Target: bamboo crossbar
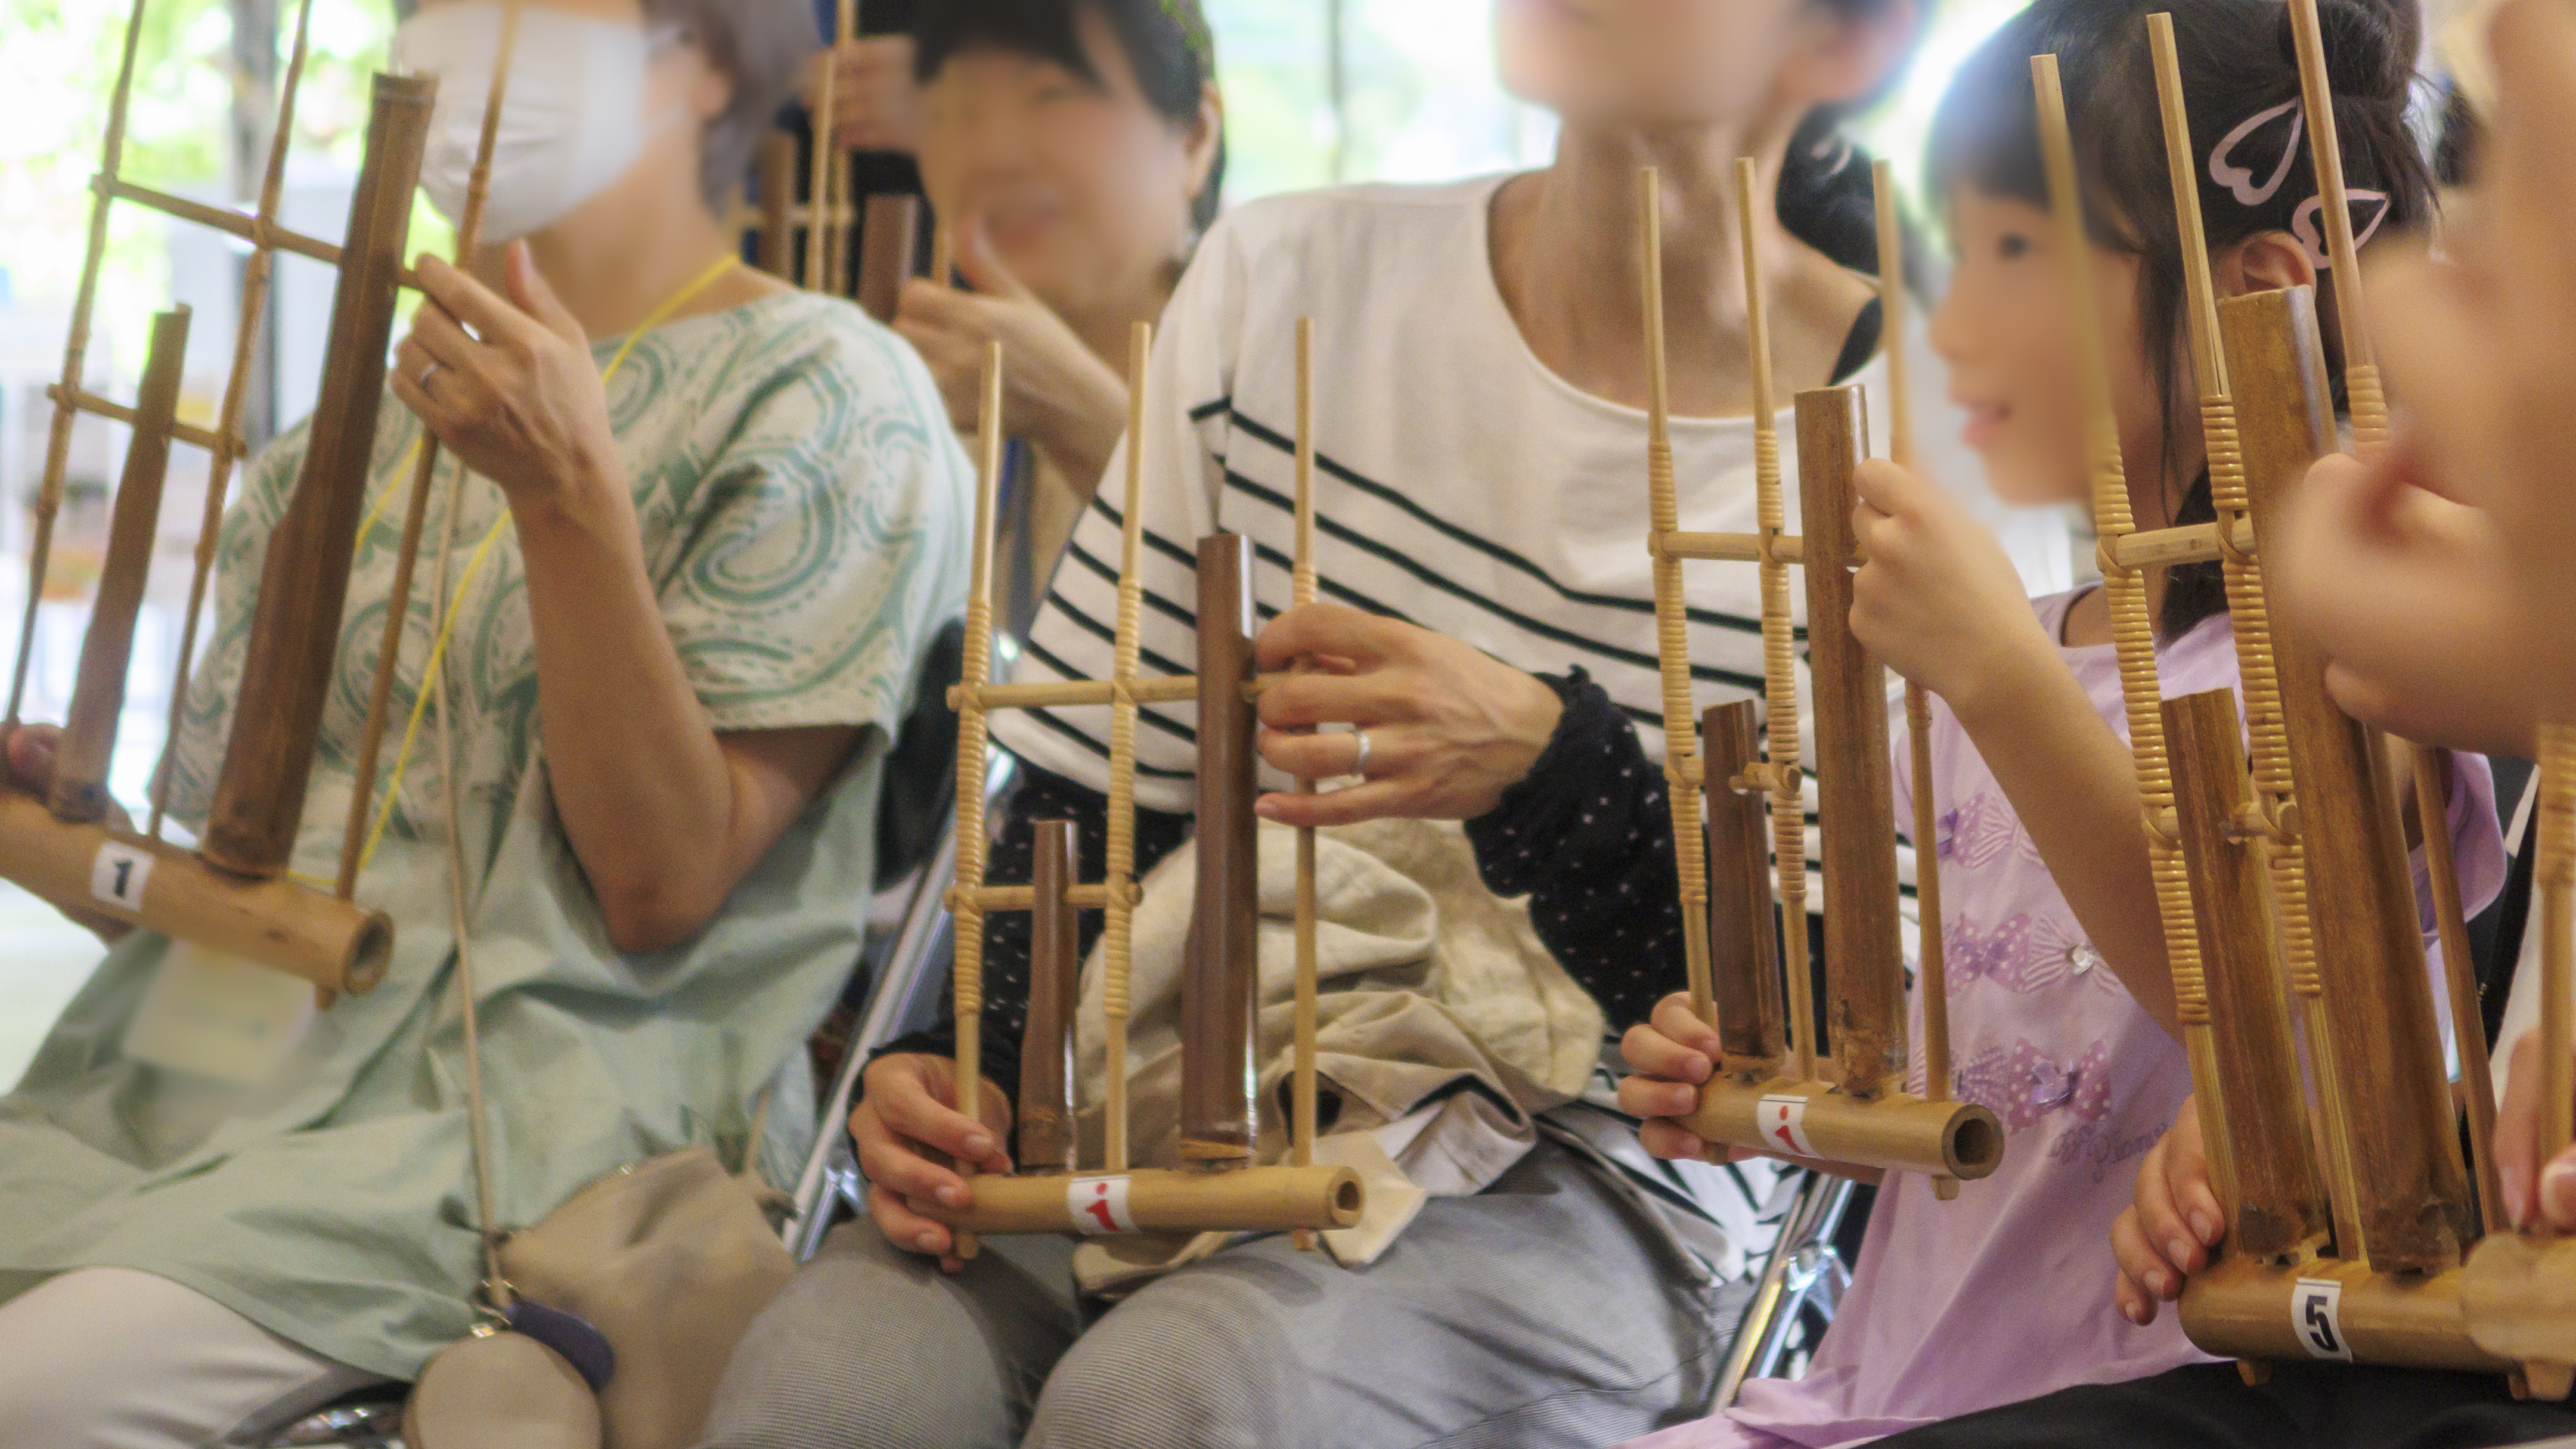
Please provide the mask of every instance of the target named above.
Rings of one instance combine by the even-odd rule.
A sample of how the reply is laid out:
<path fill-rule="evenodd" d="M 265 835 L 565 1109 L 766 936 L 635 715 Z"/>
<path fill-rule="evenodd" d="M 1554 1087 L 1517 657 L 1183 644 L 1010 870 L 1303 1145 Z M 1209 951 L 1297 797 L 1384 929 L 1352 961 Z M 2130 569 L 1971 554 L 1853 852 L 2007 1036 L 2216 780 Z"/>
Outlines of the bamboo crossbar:
<path fill-rule="evenodd" d="M 288 252 L 337 268 L 344 262 L 344 247 L 281 226 L 257 214 L 193 200 L 104 174 L 94 178 L 92 185 L 104 195 L 231 235 L 256 247 Z M 405 266 L 397 271 L 398 284 L 407 289 L 419 290 L 417 271 Z"/>
<path fill-rule="evenodd" d="M 49 400 L 60 405 L 130 427 L 141 421 L 135 409 L 83 390 L 67 390 L 59 384 L 47 384 L 46 393 Z M 173 421 L 167 426 L 165 434 L 170 440 L 191 445 L 209 453 L 228 453 L 236 459 L 248 456 L 248 446 L 239 438 L 183 422 Z"/>
<path fill-rule="evenodd" d="M 986 885 L 974 888 L 956 887 L 951 889 L 947 897 L 953 909 L 960 903 L 971 903 L 976 910 L 985 914 L 1030 912 L 1036 908 L 1036 888 L 1032 885 Z M 1112 899 L 1110 887 L 1105 881 L 1070 885 L 1064 893 L 1064 904 L 1077 911 L 1106 909 Z M 1135 892 L 1131 882 L 1125 894 L 1132 905 Z"/>
<path fill-rule="evenodd" d="M 952 686 L 947 693 L 950 706 L 963 709 L 969 701 L 985 711 L 1096 706 L 1103 707 L 1118 703 L 1119 685 L 1113 680 L 1070 680 L 1046 682 Z M 1127 698 L 1137 705 L 1165 705 L 1193 703 L 1198 697 L 1198 680 L 1194 674 L 1137 679 L 1127 686 Z M 1241 687 L 1245 699 L 1256 700 L 1263 692 L 1294 677 L 1287 671 L 1258 675 Z"/>
<path fill-rule="evenodd" d="M 2112 557 L 2125 568 L 2148 569 L 2221 561 L 2225 556 L 2218 524 L 2210 523 L 2136 532 L 2121 537 L 2112 546 Z M 1698 561 L 1764 563 L 1764 534 L 1672 530 L 1653 533 L 1649 544 L 1656 557 Z M 1798 535 L 1772 535 L 1770 557 L 1783 564 L 1802 565 L 1805 561 L 1805 543 Z M 2252 554 L 2257 546 L 2251 519 L 2239 518 L 2231 528 L 2228 539 L 2239 553 Z"/>

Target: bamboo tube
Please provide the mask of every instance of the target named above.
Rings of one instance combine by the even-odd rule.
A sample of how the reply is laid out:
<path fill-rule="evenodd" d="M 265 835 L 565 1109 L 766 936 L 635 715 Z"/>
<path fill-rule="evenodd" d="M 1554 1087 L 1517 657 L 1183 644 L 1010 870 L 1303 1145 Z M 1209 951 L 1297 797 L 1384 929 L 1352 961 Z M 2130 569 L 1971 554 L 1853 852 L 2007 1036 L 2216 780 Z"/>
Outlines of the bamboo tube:
<path fill-rule="evenodd" d="M 2323 654 L 2288 621 L 2275 621 L 2273 643 L 2308 866 L 2308 898 L 2316 936 L 2311 963 L 2291 960 L 2293 990 L 2303 999 L 2329 1147 L 2341 1141 L 2350 1164 L 2352 1193 L 2346 1200 L 2329 1163 L 2329 1188 L 2337 1197 L 2339 1255 L 2347 1256 L 2346 1202 L 2358 1221 L 2360 1249 L 2382 1271 L 2433 1271 L 2452 1264 L 2475 1227 L 2443 1070 L 2433 999 L 2399 819 L 2384 755 L 2327 694 Z M 2334 421 L 2309 293 L 2298 289 L 2231 299 L 2221 307 L 2229 376 L 2241 401 L 2240 423 L 2251 505 L 2258 532 L 2268 537 L 2309 466 L 2334 445 Z"/>
<path fill-rule="evenodd" d="M 1018 684 L 994 684 L 974 692 L 986 710 L 1113 706 L 1119 691 L 1114 681 L 1066 680 Z M 1134 682 L 1127 691 L 1137 704 L 1189 704 L 1197 699 L 1198 683 L 1195 675 L 1156 676 Z M 1293 677 L 1292 671 L 1256 675 L 1239 686 L 1246 701 L 1257 701 L 1261 693 Z M 964 686 L 951 689 L 949 697 L 953 705 L 967 697 Z"/>
<path fill-rule="evenodd" d="M 1146 402 L 1153 337 L 1151 323 L 1136 322 L 1131 332 L 1125 489 L 1122 500 L 1120 569 L 1114 640 L 1110 786 L 1107 819 L 1106 885 L 1110 891 L 1102 946 L 1107 1069 L 1104 1092 L 1106 1164 L 1111 1173 L 1124 1172 L 1129 1163 L 1128 1064 L 1129 989 L 1132 945 L 1135 742 L 1142 600 L 1141 559 Z M 933 280 L 946 286 L 947 272 L 936 269 Z"/>
<path fill-rule="evenodd" d="M 397 282 L 436 86 L 433 77 L 377 76 L 365 159 L 352 203 L 347 254 L 341 269 L 323 375 L 301 477 L 287 512 L 270 539 L 234 716 L 262 727 L 233 730 L 209 818 L 203 854 L 219 868 L 260 879 L 285 871 L 300 824 L 312 760 L 337 654 L 356 532 L 365 499 L 397 296 Z"/>
<path fill-rule="evenodd" d="M 2576 957 L 2576 725 L 2554 724 L 2542 727 L 2542 755 L 2547 774 L 2542 792 L 2539 844 L 2543 852 L 2534 865 L 2544 867 L 2541 920 L 2542 1051 L 2546 1076 L 2542 1146 L 2551 1158 L 2565 1151 L 2576 1138 Z"/>
<path fill-rule="evenodd" d="M 1130 1173 L 1035 1177 L 980 1177 L 972 1183 L 974 1202 L 962 1211 L 927 1202 L 918 1206 L 923 1215 L 966 1231 L 987 1234 L 1103 1234 L 1137 1232 L 1183 1233 L 1342 1229 L 1357 1225 L 1364 1205 L 1363 1184 L 1349 1168 L 1271 1166 L 1216 1174 L 1148 1169 Z"/>
<path fill-rule="evenodd" d="M 2410 745 L 2415 798 L 2433 897 L 2452 1024 L 2452 1040 L 2461 1071 L 2481 1235 L 2509 1230 L 2495 1153 L 2496 1095 L 2480 1005 L 2473 950 L 2469 941 L 2448 824 L 2450 768 L 2446 750 Z"/>
<path fill-rule="evenodd" d="M 836 150 L 832 158 L 833 200 L 830 210 L 830 225 L 834 228 L 832 244 L 825 255 L 827 292 L 836 297 L 855 296 L 855 278 L 850 276 L 850 232 L 858 217 L 854 203 L 855 155 L 845 150 Z"/>
<path fill-rule="evenodd" d="M 1021 1059 L 1017 1168 L 1023 1174 L 1065 1174 L 1079 1169 L 1074 1058 L 1074 1012 L 1079 993 L 1078 916 L 1067 897 L 1069 885 L 1078 877 L 1075 830 L 1069 821 L 1043 821 L 1034 823 L 1034 893 L 1028 1014 Z"/>
<path fill-rule="evenodd" d="M 869 316 L 890 325 L 898 311 L 903 285 L 914 277 L 920 209 L 919 197 L 889 194 L 868 196 L 864 201 L 857 299 Z"/>
<path fill-rule="evenodd" d="M 1797 396 L 1798 451 L 1805 530 L 1810 672 L 1815 696 L 1820 831 L 1825 867 L 1824 924 L 1830 1024 L 1841 1092 L 1863 1100 L 1903 1089 L 1908 1052 L 1885 670 L 1850 633 L 1855 468 L 1867 455 L 1866 395 L 1856 386 L 1805 391 Z"/>
<path fill-rule="evenodd" d="M 1702 736 L 1708 779 L 1711 971 L 1715 1018 L 1724 1056 L 1718 1070 L 1726 1075 L 1764 1081 L 1779 1075 L 1786 1054 L 1780 972 L 1773 912 L 1765 806 L 1759 781 L 1760 730 L 1755 702 L 1741 700 L 1708 708 L 1703 717 Z"/>
<path fill-rule="evenodd" d="M 2350 415 L 2359 456 L 2373 460 L 2388 444 L 2388 412 L 2370 333 L 2364 287 L 2351 220 L 2330 77 L 2325 56 L 2316 0 L 2287 0 L 2302 91 L 2301 100 L 2320 203 L 2320 221 L 2331 266 Z"/>
<path fill-rule="evenodd" d="M 218 445 L 212 451 L 206 495 L 170 695 L 164 740 L 178 741 L 184 725 L 191 672 L 206 591 L 210 583 L 234 466 L 242 454 L 240 428 L 252 371 L 263 334 L 275 254 L 267 243 L 280 209 L 296 105 L 308 54 L 313 0 L 302 0 L 280 95 L 278 115 L 255 214 L 251 251 L 245 260 L 233 359 L 218 418 Z M 162 832 L 173 770 L 156 770 L 146 834 L 158 840 Z"/>
<path fill-rule="evenodd" d="M 828 260 L 834 245 L 833 223 L 839 203 L 833 188 L 838 173 L 832 161 L 839 150 L 836 133 L 838 46 L 849 41 L 852 27 L 851 0 L 839 0 L 833 44 L 819 58 L 821 67 L 810 117 L 810 160 L 804 284 L 807 291 L 830 292 L 832 274 Z"/>
<path fill-rule="evenodd" d="M 1694 1016 L 1714 1027 L 1708 912 L 1709 893 L 1699 785 L 1693 769 L 1697 756 L 1689 666 L 1688 625 L 1681 560 L 1658 553 L 1652 561 L 1665 740 L 1665 767 L 1679 881 L 1687 984 Z M 1641 173 L 1639 194 L 1644 316 L 1650 389 L 1647 465 L 1651 526 L 1660 537 L 1679 529 L 1677 490 L 1669 428 L 1669 386 L 1665 340 L 1659 174 L 1650 166 Z"/>
<path fill-rule="evenodd" d="M 2007 1143 L 1999 1121 L 1990 1109 L 1970 1102 L 1930 1101 L 1892 1090 L 1872 1099 L 1855 1098 L 1824 1082 L 1777 1079 L 1757 1083 L 1720 1077 L 1702 1089 L 1699 1105 L 1679 1124 L 1706 1141 L 1963 1180 L 1976 1180 L 1990 1175 L 2001 1162 Z M 1785 1119 L 1780 1109 L 1786 1101 L 1794 1113 Z M 1830 867 L 1825 882 L 1833 888 Z"/>
<path fill-rule="evenodd" d="M 1250 539 L 1220 531 L 1202 538 L 1198 546 L 1197 663 L 1201 686 L 1197 714 L 1196 896 L 1181 984 L 1182 1047 L 1179 1151 L 1193 1166 L 1232 1167 L 1250 1162 L 1257 1140 L 1258 918 L 1255 715 L 1234 684 L 1252 673 L 1255 620 Z"/>
<path fill-rule="evenodd" d="M 63 823 L 31 796 L 0 790 L 0 875 L 63 910 L 108 916 L 304 979 L 331 994 L 360 994 L 380 983 L 392 957 L 392 927 L 389 918 L 281 879 L 250 880 L 211 868 L 197 856 L 172 845 L 90 824 Z"/>
<path fill-rule="evenodd" d="M 1319 1003 L 1317 841 L 1315 827 L 1301 825 L 1296 834 L 1295 958 L 1291 1166 L 1311 1168 L 1318 1125 L 1317 1043 Z M 1314 547 L 1315 527 L 1314 482 L 1316 453 L 1313 318 L 1298 320 L 1296 332 L 1297 408 L 1295 441 L 1293 606 L 1304 607 L 1317 601 L 1319 586 Z M 1319 1246 L 1311 1230 L 1300 1228 L 1294 1242 L 1303 1251 Z M 1296 781 L 1297 793 L 1312 794 L 1317 786 L 1311 778 Z"/>
<path fill-rule="evenodd" d="M 76 413 L 65 396 L 78 391 L 86 380 L 86 362 L 98 282 L 107 244 L 111 203 L 109 189 L 120 169 L 146 2 L 134 0 L 127 24 L 103 142 L 98 185 L 94 190 L 81 278 L 75 294 L 61 383 L 51 424 L 45 466 L 35 503 L 26 598 L 4 726 L 0 724 L 0 739 L 17 731 L 33 654 L 33 638 L 49 569 L 51 541 L 62 498 Z"/>
<path fill-rule="evenodd" d="M 131 427 L 139 420 L 135 409 L 87 391 L 64 392 L 58 384 L 48 384 L 45 390 L 48 401 L 67 404 L 76 411 Z M 210 454 L 228 454 L 237 460 L 247 452 L 237 438 L 229 438 L 211 429 L 174 420 L 166 430 L 172 442 L 191 445 Z"/>
<path fill-rule="evenodd" d="M 759 269 L 784 281 L 795 282 L 792 217 L 795 210 L 795 172 L 798 159 L 795 138 L 788 132 L 773 130 L 763 138 L 758 154 L 758 184 L 760 196 L 760 234 L 757 251 Z"/>
<path fill-rule="evenodd" d="M 2207 962 L 2210 1020 L 2208 1056 L 2194 1059 L 2194 1084 L 2226 1223 L 2227 1250 L 2260 1259 L 2285 1258 L 2329 1225 L 2316 1176 L 2283 980 L 2273 952 L 2270 919 L 2265 915 L 2260 847 L 2237 826 L 2254 801 L 2241 747 L 2234 693 L 2222 690 L 2165 701 L 2163 711 L 2176 774 L 2178 815 Z"/>
<path fill-rule="evenodd" d="M 340 900 L 353 899 L 358 875 L 365 862 L 381 748 L 390 717 L 392 689 L 398 674 L 418 559 L 440 453 L 440 441 L 424 427 L 387 605 L 386 620 L 357 757 L 335 891 Z M 510 0 L 503 7 L 493 71 L 463 212 L 458 224 L 455 260 L 460 269 L 471 271 L 479 251 L 482 216 L 488 202 L 491 170 L 515 52 L 522 7 L 518 0 Z"/>
<path fill-rule="evenodd" d="M 971 893 L 985 883 L 988 848 L 985 815 L 985 781 L 990 762 L 986 713 L 970 699 L 960 713 L 956 797 L 956 878 L 963 891 L 954 906 L 953 996 L 956 1037 L 955 1088 L 960 1111 L 980 1119 L 983 914 Z M 1003 356 L 1000 342 L 988 345 L 983 376 L 978 442 L 978 475 L 962 676 L 969 681 L 988 681 L 992 671 L 992 579 L 997 496 L 1002 464 L 1000 432 Z M 976 1256 L 972 1235 L 958 1234 L 954 1246 L 960 1259 Z M 972 1176 L 974 1164 L 959 1163 L 960 1172 Z"/>
<path fill-rule="evenodd" d="M 136 406 L 137 420 L 115 499 L 107 550 L 89 626 L 85 633 L 75 687 L 57 751 L 49 800 L 54 815 L 67 823 L 94 823 L 107 819 L 113 805 L 107 786 L 132 658 L 132 643 L 155 546 L 171 443 L 168 426 L 175 419 L 190 325 L 190 309 L 182 305 L 155 317 Z"/>
<path fill-rule="evenodd" d="M 2242 1257 L 2229 1257 L 2187 1280 L 2179 1306 L 2181 1320 L 2192 1341 L 2207 1351 L 2252 1360 L 2306 1361 L 2314 1358 L 2345 1357 L 2363 1363 L 2473 1372 L 2507 1372 L 2516 1364 L 2483 1349 L 2473 1340 L 2463 1305 L 2465 1274 L 2455 1271 L 2427 1275 L 2374 1272 L 2358 1263 L 2322 1259 L 2276 1268 Z M 2330 1316 L 2302 1285 L 2333 1284 L 2337 1302 Z M 2326 1337 L 2343 1350 L 2338 1355 L 2325 1347 Z"/>
<path fill-rule="evenodd" d="M 1767 303 L 1755 217 L 1768 214 L 1750 158 L 1738 159 L 1736 185 L 1753 379 L 1753 410 L 1758 523 L 1766 547 L 1759 553 L 1773 836 L 1794 1063 L 1799 1080 L 1816 1078 L 1817 1027 L 1808 934 L 1804 804 L 1798 726 L 1796 651 L 1788 570 L 1786 522 Z"/>

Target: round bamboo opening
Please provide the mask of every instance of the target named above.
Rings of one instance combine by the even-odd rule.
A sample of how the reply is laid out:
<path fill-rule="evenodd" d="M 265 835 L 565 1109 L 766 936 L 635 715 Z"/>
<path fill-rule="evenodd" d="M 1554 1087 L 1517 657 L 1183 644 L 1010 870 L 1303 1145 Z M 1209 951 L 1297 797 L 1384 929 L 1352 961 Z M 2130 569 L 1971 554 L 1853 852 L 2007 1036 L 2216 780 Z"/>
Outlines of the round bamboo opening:
<path fill-rule="evenodd" d="M 1947 1152 L 1956 1176 L 1966 1180 L 1990 1175 L 2000 1163 L 2005 1144 L 2000 1125 L 1990 1112 L 1980 1109 L 1961 1114 L 1953 1126 Z"/>
<path fill-rule="evenodd" d="M 1344 1225 L 1356 1224 L 1363 1212 L 1364 1198 L 1362 1185 L 1356 1177 L 1348 1177 L 1335 1184 L 1331 1200 L 1334 1217 Z"/>
<path fill-rule="evenodd" d="M 346 975 L 346 990 L 351 994 L 361 994 L 379 985 L 389 970 L 394 944 L 394 933 L 389 917 L 379 912 L 369 914 L 352 944 Z"/>

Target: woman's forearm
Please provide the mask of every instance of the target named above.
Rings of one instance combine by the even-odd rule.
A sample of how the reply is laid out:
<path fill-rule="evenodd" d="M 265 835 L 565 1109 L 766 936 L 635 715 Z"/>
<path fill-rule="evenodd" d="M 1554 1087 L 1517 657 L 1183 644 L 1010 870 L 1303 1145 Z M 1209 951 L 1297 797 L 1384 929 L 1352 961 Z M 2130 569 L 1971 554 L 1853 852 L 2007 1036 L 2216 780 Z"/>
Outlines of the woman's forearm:
<path fill-rule="evenodd" d="M 2134 762 L 2130 749 L 2101 720 L 2083 687 L 2053 654 L 2036 651 L 1988 687 L 1948 702 L 2001 786 L 2092 944 L 2140 1006 L 2170 1033 L 2179 1030 L 2171 976 L 2150 867 Z"/>

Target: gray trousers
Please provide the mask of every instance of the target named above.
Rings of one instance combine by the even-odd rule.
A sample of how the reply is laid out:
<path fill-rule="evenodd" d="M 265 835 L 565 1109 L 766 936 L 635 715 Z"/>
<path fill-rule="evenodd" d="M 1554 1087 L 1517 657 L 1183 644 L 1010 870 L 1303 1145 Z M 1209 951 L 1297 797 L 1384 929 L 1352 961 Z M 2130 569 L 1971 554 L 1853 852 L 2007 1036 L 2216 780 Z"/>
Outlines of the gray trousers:
<path fill-rule="evenodd" d="M 1747 1286 L 1715 1283 L 1613 1170 L 1546 1138 L 1483 1195 L 1433 1200 L 1376 1264 L 1346 1270 L 1277 1236 L 1250 1239 L 1148 1286 L 1089 1322 L 1073 1298 L 1065 1239 L 987 1240 L 984 1254 L 956 1277 L 888 1245 L 870 1223 L 843 1224 L 747 1335 L 728 1370 L 711 1416 L 706 1449 L 1174 1449 L 1404 1449 L 1435 1445 L 1501 1449 L 1608 1445 L 1704 1414 Z"/>

